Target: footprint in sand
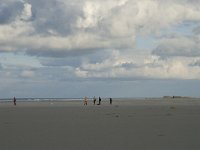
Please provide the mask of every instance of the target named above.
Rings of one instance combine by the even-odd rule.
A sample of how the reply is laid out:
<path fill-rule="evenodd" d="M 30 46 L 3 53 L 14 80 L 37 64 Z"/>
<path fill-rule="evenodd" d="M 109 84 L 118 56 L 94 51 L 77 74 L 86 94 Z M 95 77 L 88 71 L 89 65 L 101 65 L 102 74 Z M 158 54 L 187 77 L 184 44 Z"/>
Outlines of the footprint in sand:
<path fill-rule="evenodd" d="M 158 134 L 159 138 L 160 137 L 166 136 L 163 134 Z"/>
<path fill-rule="evenodd" d="M 115 115 L 116 119 L 117 118 L 121 117 L 119 115 Z"/>
<path fill-rule="evenodd" d="M 171 106 L 170 109 L 172 110 L 176 110 L 176 107 L 175 106 Z"/>
<path fill-rule="evenodd" d="M 166 116 L 172 116 L 172 114 L 171 113 L 167 113 Z"/>

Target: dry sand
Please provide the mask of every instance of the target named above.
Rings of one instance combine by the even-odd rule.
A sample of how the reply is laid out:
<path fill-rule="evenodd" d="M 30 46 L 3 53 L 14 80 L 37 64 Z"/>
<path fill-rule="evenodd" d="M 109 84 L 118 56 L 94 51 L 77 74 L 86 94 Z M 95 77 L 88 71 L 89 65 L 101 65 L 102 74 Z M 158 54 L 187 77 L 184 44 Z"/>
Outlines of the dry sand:
<path fill-rule="evenodd" d="M 102 101 L 102 106 L 93 106 L 91 101 L 88 106 L 83 106 L 83 103 L 78 101 L 74 102 L 18 102 L 16 107 L 11 104 L 13 103 L 0 103 L 0 150 L 200 150 L 200 100 L 196 99 L 160 99 L 155 100 L 152 99 L 148 100 L 125 100 L 113 101 L 113 105 L 111 106 L 106 102 Z"/>

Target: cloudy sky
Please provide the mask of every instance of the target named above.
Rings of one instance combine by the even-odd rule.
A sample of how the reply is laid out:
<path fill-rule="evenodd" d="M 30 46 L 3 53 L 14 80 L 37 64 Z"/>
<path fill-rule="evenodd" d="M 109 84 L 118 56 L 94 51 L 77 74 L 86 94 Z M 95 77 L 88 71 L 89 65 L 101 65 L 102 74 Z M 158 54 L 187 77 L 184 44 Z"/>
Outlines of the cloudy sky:
<path fill-rule="evenodd" d="M 85 96 L 122 97 L 155 97 L 167 95 L 176 95 L 200 97 L 200 0 L 110 0 L 106 1 L 100 0 L 0 0 L 0 98 L 7 98 L 15 96 L 20 97 L 81 97 Z"/>

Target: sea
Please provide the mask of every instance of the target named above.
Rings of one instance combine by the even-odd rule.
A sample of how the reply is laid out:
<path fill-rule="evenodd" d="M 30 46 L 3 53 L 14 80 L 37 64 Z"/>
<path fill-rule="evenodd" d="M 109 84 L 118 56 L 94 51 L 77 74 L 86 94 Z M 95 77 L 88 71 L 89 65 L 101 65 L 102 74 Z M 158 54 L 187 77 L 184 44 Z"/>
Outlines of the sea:
<path fill-rule="evenodd" d="M 16 98 L 18 102 L 46 102 L 61 101 L 61 102 L 64 101 L 81 101 L 85 98 L 81 97 L 83 98 Z M 138 97 L 134 97 L 132 98 L 111 98 L 114 99 L 115 101 L 118 100 L 143 100 L 152 99 L 156 100 L 157 99 L 161 99 L 159 98 L 152 98 Z M 13 98 L 0 98 L 0 102 L 9 102 L 13 101 Z M 102 101 L 109 100 L 110 98 L 111 97 L 104 97 L 103 96 Z M 89 97 L 88 100 L 93 100 L 93 97 Z M 95 98 L 98 100 L 98 97 Z"/>
<path fill-rule="evenodd" d="M 45 102 L 60 101 L 79 101 L 83 99 L 84 98 L 16 98 L 18 102 Z M 5 99 L 0 99 L 0 102 L 10 102 L 14 100 L 10 98 L 3 98 Z"/>

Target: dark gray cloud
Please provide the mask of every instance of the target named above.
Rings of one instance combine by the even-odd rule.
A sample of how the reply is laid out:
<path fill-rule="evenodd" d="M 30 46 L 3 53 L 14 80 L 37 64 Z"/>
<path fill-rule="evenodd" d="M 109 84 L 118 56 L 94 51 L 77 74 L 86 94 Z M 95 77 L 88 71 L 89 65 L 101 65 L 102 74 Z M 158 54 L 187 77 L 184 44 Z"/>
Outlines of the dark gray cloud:
<path fill-rule="evenodd" d="M 162 66 L 156 63 L 149 63 L 141 65 L 140 63 L 140 65 L 132 63 L 123 63 L 120 67 L 127 69 L 127 70 L 137 68 L 135 69 L 145 67 L 153 68 L 162 67 Z"/>
<path fill-rule="evenodd" d="M 12 22 L 14 19 L 15 21 L 16 16 L 20 15 L 20 14 L 23 9 L 23 3 L 22 3 L 18 1 L 14 2 L 4 1 L 0 0 L 0 24 L 6 24 Z"/>
<path fill-rule="evenodd" d="M 4 69 L 3 68 L 2 64 L 0 62 L 0 70 Z"/>
<path fill-rule="evenodd" d="M 103 60 L 108 59 L 112 56 L 111 55 L 110 50 L 104 50 L 100 49 L 102 50 L 93 50 L 93 53 L 90 52 L 80 55 L 80 52 L 78 53 L 79 55 L 74 55 L 76 54 L 68 55 L 71 53 L 67 53 L 66 56 L 63 53 L 62 56 L 64 55 L 64 58 L 60 57 L 55 58 L 57 57 L 53 56 L 55 57 L 46 58 L 48 57 L 43 58 L 39 58 L 41 65 L 46 66 L 50 66 L 54 67 L 59 66 L 66 66 L 79 67 L 84 61 L 88 61 L 93 64 L 97 63 L 101 63 Z"/>
<path fill-rule="evenodd" d="M 123 68 L 130 69 L 135 68 L 139 68 L 141 66 L 136 65 L 138 64 L 130 63 L 124 63 L 120 66 Z"/>
<path fill-rule="evenodd" d="M 73 2 L 68 0 L 66 1 L 67 5 L 63 4 L 63 2 L 56 0 L 41 0 L 43 1 L 37 0 L 29 0 L 28 2 L 32 5 L 32 9 L 33 17 L 34 17 L 33 24 L 35 28 L 38 33 L 47 35 L 50 34 L 58 34 L 64 36 L 65 36 L 72 33 L 78 16 L 80 16 L 82 14 L 79 5 L 74 5 Z"/>
<path fill-rule="evenodd" d="M 152 52 L 153 55 L 157 55 L 163 57 L 181 56 L 188 57 L 199 57 L 200 55 L 200 40 L 198 35 L 193 35 L 191 36 L 178 36 L 164 37 L 161 41 L 161 42 Z"/>
<path fill-rule="evenodd" d="M 197 47 L 189 48 L 180 46 L 178 47 L 174 46 L 174 47 L 167 45 L 160 45 L 154 50 L 153 50 L 152 54 L 155 55 L 157 55 L 163 57 L 163 58 L 168 57 L 174 57 L 178 56 L 191 57 L 199 57 L 200 55 L 200 51 L 199 47 Z"/>
<path fill-rule="evenodd" d="M 94 53 L 100 49 L 91 48 L 85 49 L 83 48 L 82 50 L 81 48 L 77 49 L 72 49 L 74 50 L 69 49 L 67 50 L 63 48 L 59 49 L 58 49 L 44 48 L 44 49 L 40 50 L 42 49 L 27 49 L 25 50 L 25 54 L 32 56 L 44 57 L 61 58 L 61 59 L 63 58 L 76 57 L 88 55 L 92 53 Z"/>
<path fill-rule="evenodd" d="M 68 66 L 77 67 L 81 65 L 81 58 L 79 57 L 72 57 L 68 58 L 68 57 L 66 58 L 40 58 L 39 60 L 41 64 L 41 65 L 46 66 L 58 67 L 61 66 Z"/>
<path fill-rule="evenodd" d="M 193 29 L 193 33 L 197 34 L 195 35 L 200 35 L 200 26 L 197 27 Z"/>

